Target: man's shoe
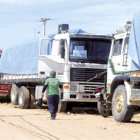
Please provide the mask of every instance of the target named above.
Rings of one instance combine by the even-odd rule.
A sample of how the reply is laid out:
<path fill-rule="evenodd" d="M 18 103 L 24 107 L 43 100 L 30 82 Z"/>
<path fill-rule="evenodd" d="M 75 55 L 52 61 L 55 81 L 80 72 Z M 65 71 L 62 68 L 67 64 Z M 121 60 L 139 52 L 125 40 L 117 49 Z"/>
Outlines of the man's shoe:
<path fill-rule="evenodd" d="M 51 117 L 51 120 L 55 120 L 55 117 Z"/>
<path fill-rule="evenodd" d="M 51 119 L 54 120 L 55 120 L 56 115 L 55 114 L 51 114 Z"/>

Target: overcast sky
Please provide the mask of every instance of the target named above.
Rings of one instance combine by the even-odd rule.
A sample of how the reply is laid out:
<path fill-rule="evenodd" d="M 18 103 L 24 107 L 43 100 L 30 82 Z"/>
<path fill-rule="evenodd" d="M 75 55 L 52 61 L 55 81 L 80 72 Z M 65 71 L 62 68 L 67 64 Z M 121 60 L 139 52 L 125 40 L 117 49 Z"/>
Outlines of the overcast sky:
<path fill-rule="evenodd" d="M 86 31 L 91 33 L 104 34 L 110 34 L 115 32 L 116 30 L 121 28 L 125 24 L 127 20 L 132 20 L 134 14 L 140 11 L 140 0 L 0 0 L 0 40 L 1 44 L 0 48 L 4 48 L 13 46 L 25 40 L 31 39 L 38 36 L 38 32 L 42 33 L 42 24 L 38 21 L 43 17 L 47 17 L 53 19 L 52 21 L 48 21 L 46 28 L 46 33 L 48 34 L 57 32 L 57 28 L 58 24 L 67 23 L 70 25 L 70 29 L 76 29 L 80 28 Z"/>

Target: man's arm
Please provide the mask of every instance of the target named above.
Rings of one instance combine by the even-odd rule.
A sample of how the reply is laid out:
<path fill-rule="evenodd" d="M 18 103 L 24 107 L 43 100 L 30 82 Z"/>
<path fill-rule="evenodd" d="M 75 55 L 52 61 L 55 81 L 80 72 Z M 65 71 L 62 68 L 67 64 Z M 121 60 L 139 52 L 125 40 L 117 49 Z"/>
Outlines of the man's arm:
<path fill-rule="evenodd" d="M 63 85 L 59 85 L 59 88 L 62 89 L 63 87 Z"/>
<path fill-rule="evenodd" d="M 46 80 L 42 90 L 42 98 L 44 95 L 44 93 L 48 86 L 48 81 L 49 77 L 46 77 Z"/>
<path fill-rule="evenodd" d="M 44 93 L 48 86 L 49 85 L 44 85 L 42 91 L 42 98 L 44 95 Z"/>

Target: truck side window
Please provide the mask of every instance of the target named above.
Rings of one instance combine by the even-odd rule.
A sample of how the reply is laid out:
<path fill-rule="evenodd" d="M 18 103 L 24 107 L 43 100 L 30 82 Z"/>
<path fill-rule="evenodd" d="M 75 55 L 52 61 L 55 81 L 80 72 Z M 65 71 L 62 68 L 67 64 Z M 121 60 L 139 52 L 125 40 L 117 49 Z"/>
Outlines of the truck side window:
<path fill-rule="evenodd" d="M 129 37 L 126 37 L 125 40 L 123 49 L 123 53 L 127 53 L 128 46 L 129 42 Z"/>
<path fill-rule="evenodd" d="M 65 58 L 65 40 L 60 40 L 60 45 L 59 43 L 60 47 L 60 53 L 59 51 L 61 58 Z"/>
<path fill-rule="evenodd" d="M 112 55 L 115 56 L 122 54 L 121 53 L 122 43 L 123 39 L 119 39 L 114 41 L 114 46 Z"/>
<path fill-rule="evenodd" d="M 42 39 L 41 42 L 40 51 L 40 55 L 51 55 L 52 51 L 52 40 L 50 40 Z"/>

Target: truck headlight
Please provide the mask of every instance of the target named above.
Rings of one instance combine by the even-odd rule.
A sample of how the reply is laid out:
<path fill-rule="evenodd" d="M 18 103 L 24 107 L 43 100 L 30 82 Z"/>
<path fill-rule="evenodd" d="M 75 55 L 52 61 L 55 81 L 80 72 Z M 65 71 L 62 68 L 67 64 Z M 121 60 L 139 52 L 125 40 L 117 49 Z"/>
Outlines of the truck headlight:
<path fill-rule="evenodd" d="M 77 91 L 77 85 L 70 85 L 70 91 Z"/>

